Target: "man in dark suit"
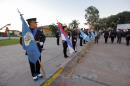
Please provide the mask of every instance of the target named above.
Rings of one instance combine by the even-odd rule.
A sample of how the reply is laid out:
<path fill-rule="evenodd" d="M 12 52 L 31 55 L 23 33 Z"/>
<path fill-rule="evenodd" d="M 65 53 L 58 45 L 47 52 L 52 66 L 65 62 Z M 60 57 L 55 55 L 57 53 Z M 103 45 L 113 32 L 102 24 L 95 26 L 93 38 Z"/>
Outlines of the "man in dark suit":
<path fill-rule="evenodd" d="M 79 33 L 80 45 L 81 46 L 83 46 L 82 41 L 83 43 L 83 39 L 80 35 L 82 34 L 80 33 Z M 80 29 L 83 31 L 83 28 Z"/>
<path fill-rule="evenodd" d="M 60 31 L 58 29 L 56 32 L 57 44 L 58 45 L 59 45 L 60 33 Z"/>
<path fill-rule="evenodd" d="M 130 37 L 130 29 L 128 29 L 128 31 L 126 33 L 126 45 L 128 46 L 129 45 Z"/>
<path fill-rule="evenodd" d="M 73 48 L 75 51 L 76 53 L 75 46 L 76 48 L 77 38 L 77 29 L 76 29 L 72 31 L 72 42 Z"/>
<path fill-rule="evenodd" d="M 104 33 L 105 43 L 107 43 L 109 35 L 109 31 L 106 30 Z"/>
<path fill-rule="evenodd" d="M 116 36 L 116 31 L 114 30 L 113 29 L 110 33 L 111 43 L 113 43 Z"/>
<path fill-rule="evenodd" d="M 117 33 L 117 43 L 121 44 L 122 34 L 122 30 L 118 30 Z"/>
<path fill-rule="evenodd" d="M 42 52 L 43 43 L 45 40 L 45 36 L 43 35 L 43 31 L 42 33 L 38 28 L 37 30 L 37 25 L 36 18 L 29 18 L 31 19 L 27 19 L 27 22 L 29 26 L 29 28 L 31 31 L 33 35 L 37 45 L 38 49 L 40 53 Z M 40 55 L 39 59 L 35 64 L 29 61 L 30 66 L 31 70 L 31 75 L 32 73 L 33 80 L 39 80 L 37 79 L 42 77 L 42 74 L 40 72 L 40 67 L 41 67 L 40 63 L 41 59 L 41 55 Z M 19 40 L 22 41 L 22 40 L 23 39 Z M 20 43 L 22 43 L 21 41 Z M 27 55 L 27 52 L 26 53 Z"/>

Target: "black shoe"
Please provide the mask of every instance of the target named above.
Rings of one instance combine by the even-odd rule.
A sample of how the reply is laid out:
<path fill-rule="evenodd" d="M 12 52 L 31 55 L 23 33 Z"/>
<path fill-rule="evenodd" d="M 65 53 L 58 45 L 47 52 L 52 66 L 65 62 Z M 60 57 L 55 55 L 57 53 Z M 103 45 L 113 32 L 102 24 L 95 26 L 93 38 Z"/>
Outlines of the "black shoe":
<path fill-rule="evenodd" d="M 68 58 L 70 56 L 65 56 L 63 57 Z"/>

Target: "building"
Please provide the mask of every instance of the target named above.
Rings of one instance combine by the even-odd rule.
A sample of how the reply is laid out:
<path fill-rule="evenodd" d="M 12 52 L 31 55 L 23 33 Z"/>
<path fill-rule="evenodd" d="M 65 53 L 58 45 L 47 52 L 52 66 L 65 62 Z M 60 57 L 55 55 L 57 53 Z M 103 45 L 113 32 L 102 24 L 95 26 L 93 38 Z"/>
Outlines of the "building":
<path fill-rule="evenodd" d="M 21 32 L 17 30 L 10 30 L 9 31 L 8 26 L 5 31 L 6 32 L 0 32 L 0 37 L 6 37 L 11 36 L 12 37 L 16 37 L 20 36 L 20 34 Z M 50 25 L 44 25 L 46 26 L 41 26 L 37 28 L 39 29 L 43 32 L 45 36 L 49 37 L 54 36 L 52 31 L 49 26 Z"/>
<path fill-rule="evenodd" d="M 117 30 L 122 29 L 120 30 L 128 31 L 126 30 L 130 29 L 130 23 L 126 24 L 118 24 L 117 26 Z"/>
<path fill-rule="evenodd" d="M 20 31 L 16 30 L 9 30 L 10 36 L 15 37 L 19 37 L 20 35 Z"/>
<path fill-rule="evenodd" d="M 43 32 L 45 36 L 50 37 L 51 37 L 53 33 L 52 32 L 52 31 L 49 26 L 50 25 L 45 25 L 47 26 L 40 26 L 39 29 Z"/>
<path fill-rule="evenodd" d="M 20 35 L 20 31 L 16 30 L 9 30 L 7 26 L 5 32 L 0 32 L 0 37 L 9 37 L 7 36 L 15 37 L 19 37 Z"/>

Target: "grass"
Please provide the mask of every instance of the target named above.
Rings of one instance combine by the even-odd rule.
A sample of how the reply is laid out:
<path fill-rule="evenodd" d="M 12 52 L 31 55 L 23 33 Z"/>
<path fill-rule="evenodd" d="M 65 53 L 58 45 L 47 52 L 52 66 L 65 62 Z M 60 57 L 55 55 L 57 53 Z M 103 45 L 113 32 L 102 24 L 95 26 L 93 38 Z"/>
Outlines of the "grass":
<path fill-rule="evenodd" d="M 5 46 L 10 45 L 14 45 L 19 43 L 19 39 L 3 39 L 5 40 L 0 40 L 0 46 Z"/>

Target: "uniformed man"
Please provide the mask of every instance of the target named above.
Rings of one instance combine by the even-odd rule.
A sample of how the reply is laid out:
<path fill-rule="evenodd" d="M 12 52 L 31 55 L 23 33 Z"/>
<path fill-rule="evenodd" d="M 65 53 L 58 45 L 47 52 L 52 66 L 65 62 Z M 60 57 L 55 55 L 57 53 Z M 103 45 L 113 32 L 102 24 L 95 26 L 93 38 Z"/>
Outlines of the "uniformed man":
<path fill-rule="evenodd" d="M 56 32 L 57 44 L 58 45 L 59 45 L 60 33 L 60 31 L 58 29 Z"/>
<path fill-rule="evenodd" d="M 76 52 L 75 47 L 76 47 L 77 39 L 77 30 L 76 28 L 73 32 L 72 30 L 72 43 L 74 51 Z"/>
<path fill-rule="evenodd" d="M 128 29 L 128 31 L 126 33 L 126 45 L 128 46 L 129 45 L 130 37 L 130 29 Z"/>
<path fill-rule="evenodd" d="M 98 34 L 96 35 L 95 39 L 95 43 L 98 44 L 98 41 L 100 37 L 100 32 L 96 31 L 98 32 L 93 32 Z"/>
<path fill-rule="evenodd" d="M 122 32 L 123 31 L 119 30 L 117 32 L 117 43 L 119 43 L 120 45 L 122 37 Z"/>
<path fill-rule="evenodd" d="M 27 19 L 27 20 L 29 27 L 29 28 L 31 31 L 37 44 L 38 49 L 40 52 L 41 54 L 42 50 L 43 43 L 45 40 L 45 36 L 43 35 L 43 31 L 42 33 L 38 28 L 37 30 L 37 25 L 36 18 L 29 18 L 31 19 Z M 31 70 L 31 75 L 32 73 L 33 80 L 38 80 L 38 78 L 42 78 L 42 74 L 40 72 L 40 64 L 38 60 L 35 65 L 34 63 L 33 63 L 29 61 Z M 41 62 L 41 55 L 39 58 Z M 27 53 L 26 52 L 26 54 L 27 54 Z"/>
<path fill-rule="evenodd" d="M 79 34 L 80 44 L 80 46 L 83 46 L 82 41 L 83 43 L 83 38 L 81 36 L 81 31 Z M 83 31 L 83 28 L 80 29 Z"/>
<path fill-rule="evenodd" d="M 109 31 L 106 30 L 104 33 L 105 43 L 107 43 L 109 35 Z"/>
<path fill-rule="evenodd" d="M 113 43 L 116 36 L 116 31 L 112 30 L 110 33 L 111 43 Z"/>
<path fill-rule="evenodd" d="M 87 28 L 86 30 L 85 27 L 83 32 L 87 35 Z M 83 43 L 86 44 L 86 40 L 83 40 Z"/>
<path fill-rule="evenodd" d="M 68 48 L 67 41 L 66 40 L 62 40 L 63 45 L 63 49 L 64 57 L 67 58 L 68 57 L 67 52 L 67 46 Z M 63 28 L 66 33 L 67 34 L 68 34 L 67 31 L 67 26 L 63 26 Z"/>

